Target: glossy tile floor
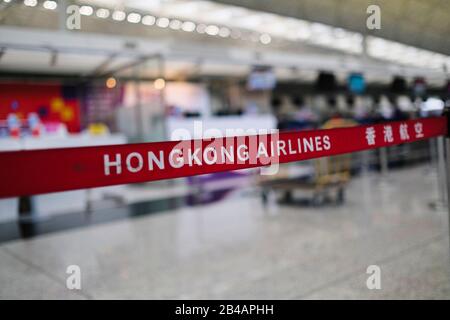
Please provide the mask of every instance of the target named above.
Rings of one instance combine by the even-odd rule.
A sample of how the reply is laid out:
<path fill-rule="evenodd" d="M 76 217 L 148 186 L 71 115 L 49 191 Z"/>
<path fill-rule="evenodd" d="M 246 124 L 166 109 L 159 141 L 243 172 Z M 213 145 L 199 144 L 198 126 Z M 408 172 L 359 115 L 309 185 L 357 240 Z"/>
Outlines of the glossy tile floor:
<path fill-rule="evenodd" d="M 0 298 L 96 299 L 100 298 L 177 299 L 181 298 L 244 299 L 345 299 L 450 298 L 450 265 L 447 212 L 432 209 L 428 204 L 438 198 L 437 179 L 427 165 L 389 172 L 389 179 L 383 180 L 376 174 L 368 174 L 354 179 L 349 186 L 345 205 L 315 208 L 271 204 L 264 209 L 257 194 L 247 191 L 236 192 L 220 202 L 197 207 L 186 207 L 172 211 L 40 236 L 31 240 L 20 240 L 0 245 Z M 80 265 L 82 277 L 82 290 L 69 291 L 66 287 L 66 267 L 73 264 Z M 381 268 L 381 290 L 368 290 L 366 268 L 374 264 Z"/>

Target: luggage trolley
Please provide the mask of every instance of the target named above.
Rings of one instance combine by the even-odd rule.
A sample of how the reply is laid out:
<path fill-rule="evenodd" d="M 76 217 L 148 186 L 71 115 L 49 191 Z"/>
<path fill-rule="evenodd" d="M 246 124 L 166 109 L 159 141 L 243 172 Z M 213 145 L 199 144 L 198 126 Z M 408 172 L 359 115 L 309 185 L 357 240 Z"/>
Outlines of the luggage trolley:
<path fill-rule="evenodd" d="M 351 178 L 352 158 L 351 154 L 338 155 L 311 160 L 313 171 L 311 174 L 305 176 L 305 174 L 300 175 L 292 174 L 290 169 L 299 163 L 281 165 L 278 174 L 271 176 L 260 176 L 258 181 L 261 188 L 261 195 L 263 203 L 267 204 L 270 195 L 274 192 L 280 192 L 284 195 L 282 201 L 283 203 L 290 204 L 294 203 L 293 192 L 299 190 L 313 194 L 308 202 L 315 206 L 323 204 L 332 200 L 337 204 L 342 204 L 345 200 L 345 188 Z M 357 125 L 353 121 L 345 119 L 332 119 L 324 124 L 323 129 L 328 129 L 352 126 Z M 330 197 L 333 193 L 335 197 Z"/>

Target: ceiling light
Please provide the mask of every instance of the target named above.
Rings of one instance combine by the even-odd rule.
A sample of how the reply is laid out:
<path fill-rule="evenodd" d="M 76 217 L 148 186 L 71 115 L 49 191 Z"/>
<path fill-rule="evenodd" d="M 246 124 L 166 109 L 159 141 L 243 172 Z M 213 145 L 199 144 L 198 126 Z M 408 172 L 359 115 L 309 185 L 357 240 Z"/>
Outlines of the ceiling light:
<path fill-rule="evenodd" d="M 221 27 L 218 34 L 220 34 L 218 35 L 222 37 L 226 38 L 224 37 L 229 37 L 231 33 L 230 29 L 226 27 Z"/>
<path fill-rule="evenodd" d="M 441 55 L 425 50 L 395 42 L 376 37 L 369 36 L 367 40 L 368 48 L 368 54 L 372 57 L 384 60 L 393 61 L 404 64 L 420 67 L 424 67 L 438 69 L 442 67 L 445 57 Z"/>
<path fill-rule="evenodd" d="M 259 38 L 260 42 L 263 44 L 268 44 L 271 42 L 271 38 L 270 35 L 266 34 L 262 34 Z"/>
<path fill-rule="evenodd" d="M 197 25 L 196 31 L 201 34 L 205 33 L 206 27 L 208 27 L 204 24 L 201 24 Z"/>
<path fill-rule="evenodd" d="M 44 8 L 50 10 L 55 10 L 57 7 L 57 3 L 54 1 L 53 1 L 48 0 L 44 2 L 43 5 Z"/>
<path fill-rule="evenodd" d="M 80 14 L 82 15 L 89 16 L 93 14 L 93 8 L 90 6 L 88 6 L 84 5 L 83 7 L 82 5 L 79 11 Z"/>
<path fill-rule="evenodd" d="M 208 13 L 208 17 L 213 21 L 217 22 L 218 23 L 225 23 L 231 20 L 231 19 L 235 19 L 241 17 L 246 14 L 247 10 L 240 8 L 235 7 L 233 8 L 224 8 L 216 10 L 212 10 Z"/>
<path fill-rule="evenodd" d="M 33 7 L 37 5 L 37 0 L 24 0 L 24 5 L 27 6 Z"/>
<path fill-rule="evenodd" d="M 163 18 L 158 18 L 156 23 L 158 27 L 165 28 L 167 28 L 168 27 L 170 22 L 168 18 L 162 17 Z"/>
<path fill-rule="evenodd" d="M 216 26 L 214 25 L 210 25 L 206 27 L 205 31 L 208 35 L 212 35 L 213 36 L 218 34 L 219 30 L 220 29 Z"/>
<path fill-rule="evenodd" d="M 327 25 L 320 23 L 312 23 L 311 27 L 311 31 L 315 34 L 330 34 L 333 32 L 333 28 Z"/>
<path fill-rule="evenodd" d="M 309 28 L 300 28 L 296 34 L 297 38 L 302 40 L 306 40 L 307 39 L 311 36 L 311 32 Z"/>
<path fill-rule="evenodd" d="M 190 32 L 194 31 L 196 27 L 195 23 L 194 23 L 190 21 L 187 21 L 182 24 L 181 28 L 183 31 Z"/>
<path fill-rule="evenodd" d="M 181 28 L 182 22 L 178 20 L 174 19 L 175 20 L 171 20 L 169 24 L 169 28 L 170 28 L 174 30 L 179 30 Z"/>
<path fill-rule="evenodd" d="M 155 89 L 160 90 L 164 89 L 166 84 L 165 80 L 163 78 L 159 78 L 154 81 L 154 85 Z"/>
<path fill-rule="evenodd" d="M 105 84 L 108 89 L 114 89 L 112 88 L 116 87 L 117 83 L 116 79 L 114 77 L 110 77 L 106 80 Z"/>
<path fill-rule="evenodd" d="M 430 59 L 428 60 L 429 66 L 433 68 L 438 69 L 442 68 L 445 62 L 445 57 L 442 55 L 435 53 L 431 54 L 430 52 Z"/>
<path fill-rule="evenodd" d="M 141 20 L 141 15 L 137 13 L 130 13 L 129 15 L 128 13 L 127 21 L 131 23 L 139 23 Z"/>
<path fill-rule="evenodd" d="M 337 38 L 343 38 L 348 35 L 348 31 L 347 33 L 344 29 L 340 28 L 335 28 L 333 31 L 334 36 Z"/>
<path fill-rule="evenodd" d="M 150 26 L 150 25 L 154 25 L 156 21 L 156 18 L 155 17 L 150 15 L 147 15 L 142 18 L 142 24 Z"/>
<path fill-rule="evenodd" d="M 327 33 L 322 33 L 314 34 L 314 32 L 313 31 L 314 36 L 310 39 L 311 42 L 318 45 L 327 46 L 331 46 L 335 40 L 335 39 L 331 34 Z"/>
<path fill-rule="evenodd" d="M 122 11 L 114 11 L 112 15 L 112 19 L 118 21 L 123 21 L 126 17 L 126 13 Z"/>
<path fill-rule="evenodd" d="M 263 25 L 263 17 L 261 14 L 257 13 L 255 14 L 251 14 L 246 16 L 245 19 L 241 19 L 241 26 L 248 29 L 252 29 L 254 30 Z"/>
<path fill-rule="evenodd" d="M 108 18 L 108 17 L 110 13 L 108 9 L 101 8 L 96 11 L 96 16 L 99 18 Z"/>

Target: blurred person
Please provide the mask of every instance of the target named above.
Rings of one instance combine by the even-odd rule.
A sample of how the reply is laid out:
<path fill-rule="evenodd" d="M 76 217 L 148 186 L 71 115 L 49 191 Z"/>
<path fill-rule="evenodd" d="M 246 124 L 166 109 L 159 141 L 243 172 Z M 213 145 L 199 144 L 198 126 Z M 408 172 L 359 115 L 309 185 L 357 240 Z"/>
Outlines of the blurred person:
<path fill-rule="evenodd" d="M 302 122 L 313 124 L 313 123 L 317 122 L 318 118 L 318 114 L 312 110 L 311 106 L 310 105 L 305 103 L 303 97 L 299 96 L 295 96 L 293 99 L 293 105 L 295 106 L 296 110 L 295 110 L 293 115 L 293 119 L 297 121 Z"/>
<path fill-rule="evenodd" d="M 392 105 L 388 98 L 384 95 L 383 94 L 380 98 L 379 106 L 378 110 L 379 116 L 380 114 L 381 119 L 392 119 L 394 114 L 394 110 Z"/>

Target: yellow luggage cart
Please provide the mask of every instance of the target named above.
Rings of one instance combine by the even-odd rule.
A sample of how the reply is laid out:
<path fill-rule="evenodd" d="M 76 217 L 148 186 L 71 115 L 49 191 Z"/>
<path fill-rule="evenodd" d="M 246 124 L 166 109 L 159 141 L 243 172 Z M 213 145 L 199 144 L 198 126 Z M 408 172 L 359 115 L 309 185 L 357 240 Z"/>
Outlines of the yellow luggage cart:
<path fill-rule="evenodd" d="M 309 177 L 294 175 L 290 174 L 289 167 L 296 164 L 281 165 L 278 174 L 271 176 L 259 176 L 259 183 L 261 187 L 263 204 L 266 204 L 271 192 L 280 192 L 284 193 L 283 203 L 293 203 L 293 193 L 298 190 L 307 191 L 313 195 L 310 201 L 313 205 L 318 205 L 326 202 L 330 199 L 330 195 L 334 192 L 334 202 L 339 205 L 345 201 L 345 188 L 351 177 L 351 171 L 352 157 L 350 153 L 342 155 L 326 157 L 312 160 L 314 171 Z M 327 129 L 352 126 L 356 124 L 353 121 L 344 119 L 333 119 L 324 124 L 323 128 Z"/>

